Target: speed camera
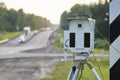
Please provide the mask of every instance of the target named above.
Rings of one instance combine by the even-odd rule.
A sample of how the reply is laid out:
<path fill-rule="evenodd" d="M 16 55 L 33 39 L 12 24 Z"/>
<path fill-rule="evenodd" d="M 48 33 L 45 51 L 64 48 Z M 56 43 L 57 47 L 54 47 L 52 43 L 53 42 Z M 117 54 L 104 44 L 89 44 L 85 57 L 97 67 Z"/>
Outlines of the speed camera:
<path fill-rule="evenodd" d="M 64 31 L 64 49 L 68 49 L 72 52 L 77 53 L 84 53 L 84 52 L 86 53 L 93 52 L 94 48 L 94 34 L 95 20 L 86 15 L 81 15 L 75 18 L 70 18 L 68 19 L 69 25 L 69 29 Z"/>

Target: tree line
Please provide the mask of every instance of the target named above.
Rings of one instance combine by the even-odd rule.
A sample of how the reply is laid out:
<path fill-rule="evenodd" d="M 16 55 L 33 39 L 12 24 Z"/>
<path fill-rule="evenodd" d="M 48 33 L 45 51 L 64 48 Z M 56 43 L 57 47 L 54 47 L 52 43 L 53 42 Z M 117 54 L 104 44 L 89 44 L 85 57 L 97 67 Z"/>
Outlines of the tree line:
<path fill-rule="evenodd" d="M 30 26 L 32 30 L 39 29 L 45 27 L 47 27 L 51 25 L 50 21 L 45 18 L 41 17 L 42 16 L 37 16 L 33 14 L 28 14 L 24 13 L 23 9 L 20 9 L 17 11 L 13 9 L 8 10 L 8 9 L 0 7 L 0 32 L 10 32 L 23 30 L 23 27 L 28 26 Z"/>
<path fill-rule="evenodd" d="M 84 5 L 83 4 L 81 5 L 82 4 L 77 4 L 72 7 L 69 12 L 65 11 L 62 13 L 60 23 L 60 27 L 65 30 L 67 30 L 69 28 L 68 25 L 68 20 L 66 19 L 71 18 L 72 18 L 77 16 L 81 14 L 85 14 L 90 15 L 94 20 L 95 18 L 96 22 L 95 29 L 96 27 L 95 32 L 95 37 L 98 38 L 102 38 L 101 35 L 103 35 L 105 39 L 109 40 L 109 12 L 108 14 L 109 10 L 109 2 L 108 4 L 107 0 L 105 0 L 105 1 L 104 5 L 103 3 L 99 2 L 99 4 Z"/>

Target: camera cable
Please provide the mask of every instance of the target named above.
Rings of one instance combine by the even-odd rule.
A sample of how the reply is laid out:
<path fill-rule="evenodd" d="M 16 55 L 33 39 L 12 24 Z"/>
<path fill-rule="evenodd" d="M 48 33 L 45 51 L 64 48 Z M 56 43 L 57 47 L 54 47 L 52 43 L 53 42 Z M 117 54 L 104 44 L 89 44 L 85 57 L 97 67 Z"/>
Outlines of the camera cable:
<path fill-rule="evenodd" d="M 71 39 L 67 39 L 65 42 L 65 47 L 69 47 L 68 46 L 66 43 Z"/>
<path fill-rule="evenodd" d="M 106 43 L 107 41 L 103 35 L 102 36 L 102 32 L 101 34 L 100 32 L 96 27 L 95 29 L 103 39 Z M 119 53 L 120 56 L 120 51 L 111 45 L 111 46 L 115 51 Z"/>
<path fill-rule="evenodd" d="M 104 80 L 104 78 L 99 64 L 97 61 L 96 57 L 95 57 L 94 53 L 92 53 L 97 65 L 98 65 L 99 70 L 101 75 L 103 79 Z M 96 28 L 95 27 L 96 32 L 101 36 L 106 43 L 108 42 L 100 31 Z M 114 49 L 115 49 L 115 48 L 114 47 Z"/>

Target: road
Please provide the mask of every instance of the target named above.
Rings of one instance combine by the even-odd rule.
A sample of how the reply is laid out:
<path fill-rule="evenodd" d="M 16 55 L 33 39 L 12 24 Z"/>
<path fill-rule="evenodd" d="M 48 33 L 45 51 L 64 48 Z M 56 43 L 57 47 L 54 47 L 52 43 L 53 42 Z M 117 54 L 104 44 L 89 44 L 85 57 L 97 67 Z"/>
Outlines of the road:
<path fill-rule="evenodd" d="M 15 54 L 25 50 L 28 50 L 40 48 L 47 47 L 48 43 L 48 40 L 53 31 L 54 30 L 46 30 L 48 31 L 43 31 L 34 36 L 32 39 L 25 43 L 20 43 L 18 42 L 19 38 L 19 37 L 16 38 L 7 42 L 8 43 L 2 44 L 0 46 L 0 52 L 1 50 L 0 55 L 5 55 L 12 54 L 16 53 Z"/>
<path fill-rule="evenodd" d="M 19 38 L 18 37 L 11 40 L 5 43 L 0 45 L 0 80 L 40 80 L 40 78 L 48 77 L 48 75 L 47 74 L 51 72 L 54 68 L 55 65 L 60 61 L 62 57 L 62 55 L 60 55 L 61 57 L 57 57 L 57 51 L 51 44 L 54 40 L 56 36 L 56 32 L 53 32 L 57 29 L 55 28 L 56 29 L 45 30 L 47 31 L 42 31 L 37 34 L 28 41 L 29 42 L 23 43 L 18 43 Z M 50 40 L 51 34 L 53 38 L 51 38 Z M 55 53 L 56 55 L 54 55 Z"/>
<path fill-rule="evenodd" d="M 54 41 L 57 35 L 56 31 L 55 30 L 57 29 L 53 29 L 53 30 L 42 31 L 34 36 L 28 42 L 24 43 L 18 43 L 18 37 L 11 40 L 6 43 L 0 45 L 0 80 L 40 80 L 40 79 L 45 77 L 49 77 L 49 75 L 48 75 L 55 67 L 55 65 L 59 63 L 63 58 L 63 54 L 58 54 L 58 52 L 57 50 L 52 44 Z M 70 60 L 73 54 L 68 54 Z M 106 55 L 107 57 L 109 56 L 107 55 Z M 99 54 L 98 57 L 100 56 Z"/>

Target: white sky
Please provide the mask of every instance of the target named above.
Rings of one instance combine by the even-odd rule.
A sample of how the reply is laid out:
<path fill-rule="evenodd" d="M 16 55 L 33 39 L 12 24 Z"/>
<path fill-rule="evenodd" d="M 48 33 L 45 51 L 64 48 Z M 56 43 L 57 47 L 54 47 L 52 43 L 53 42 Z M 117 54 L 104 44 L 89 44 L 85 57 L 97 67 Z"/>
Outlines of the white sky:
<path fill-rule="evenodd" d="M 66 10 L 68 11 L 69 9 L 77 3 L 78 4 L 85 4 L 83 3 L 88 4 L 91 2 L 97 2 L 97 0 L 0 0 L 0 1 L 5 2 L 6 5 L 8 9 L 12 8 L 16 10 L 20 9 L 21 7 L 25 13 L 35 13 L 33 14 L 38 15 L 46 18 L 52 22 L 50 23 L 59 24 L 61 14 Z"/>

